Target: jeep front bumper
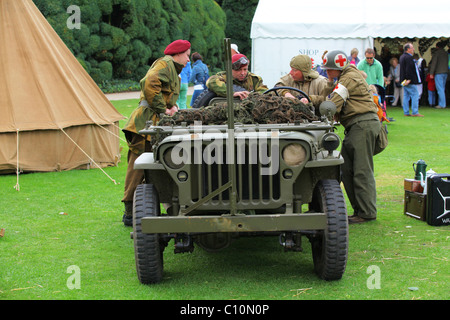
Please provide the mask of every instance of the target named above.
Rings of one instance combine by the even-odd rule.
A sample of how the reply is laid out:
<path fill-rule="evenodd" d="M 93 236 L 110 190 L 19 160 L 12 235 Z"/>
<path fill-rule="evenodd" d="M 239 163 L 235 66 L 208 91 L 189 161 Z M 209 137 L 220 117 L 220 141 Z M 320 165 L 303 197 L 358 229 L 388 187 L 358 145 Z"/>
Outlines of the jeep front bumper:
<path fill-rule="evenodd" d="M 141 219 L 142 232 L 147 234 L 158 233 L 188 233 L 203 232 L 207 233 L 214 232 L 260 232 L 265 231 L 272 232 L 310 230 L 322 230 L 326 228 L 327 224 L 327 218 L 325 213 L 303 213 L 299 214 L 279 214 L 257 215 L 238 215 L 208 216 L 169 216 L 147 217 Z"/>

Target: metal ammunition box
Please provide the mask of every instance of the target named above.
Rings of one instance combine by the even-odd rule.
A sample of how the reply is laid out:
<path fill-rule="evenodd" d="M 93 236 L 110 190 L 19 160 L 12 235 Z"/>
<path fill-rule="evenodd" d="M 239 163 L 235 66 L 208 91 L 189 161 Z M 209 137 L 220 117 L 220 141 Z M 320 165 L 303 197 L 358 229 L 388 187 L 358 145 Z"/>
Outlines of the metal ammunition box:
<path fill-rule="evenodd" d="M 426 220 L 426 194 L 405 190 L 404 207 L 404 214 L 419 220 L 424 221 Z"/>

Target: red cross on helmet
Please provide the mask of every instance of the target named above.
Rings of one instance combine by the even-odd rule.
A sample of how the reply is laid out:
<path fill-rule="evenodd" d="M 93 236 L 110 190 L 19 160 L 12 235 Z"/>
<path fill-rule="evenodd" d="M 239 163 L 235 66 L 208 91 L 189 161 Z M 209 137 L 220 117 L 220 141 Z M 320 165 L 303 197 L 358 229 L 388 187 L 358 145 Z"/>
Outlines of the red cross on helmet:
<path fill-rule="evenodd" d="M 327 53 L 323 59 L 323 62 L 322 69 L 326 69 L 341 70 L 348 64 L 348 60 L 346 55 L 343 51 L 339 50 L 334 50 L 332 51 Z"/>

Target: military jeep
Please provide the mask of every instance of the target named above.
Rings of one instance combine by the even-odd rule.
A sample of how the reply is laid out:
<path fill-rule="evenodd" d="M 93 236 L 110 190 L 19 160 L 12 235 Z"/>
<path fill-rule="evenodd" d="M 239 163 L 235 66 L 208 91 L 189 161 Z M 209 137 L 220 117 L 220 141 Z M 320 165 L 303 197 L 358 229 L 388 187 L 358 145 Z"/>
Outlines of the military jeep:
<path fill-rule="evenodd" d="M 202 125 L 156 126 L 150 123 L 139 133 L 151 135 L 154 144 L 152 152 L 144 153 L 136 160 L 134 169 L 144 169 L 146 183 L 139 185 L 135 192 L 133 214 L 133 234 L 136 265 L 138 277 L 142 284 L 159 283 L 163 277 L 163 253 L 169 241 L 173 239 L 175 253 L 192 252 L 195 246 L 213 252 L 228 247 L 232 241 L 242 235 L 249 236 L 269 235 L 277 238 L 285 250 L 302 251 L 302 237 L 309 239 L 312 249 L 314 269 L 320 278 L 327 280 L 336 280 L 342 277 L 346 267 L 348 248 L 348 228 L 346 204 L 340 185 L 340 169 L 343 159 L 338 150 L 340 139 L 334 131 L 332 117 L 335 110 L 335 105 L 327 101 L 320 106 L 322 116 L 319 121 L 306 123 L 266 124 L 254 125 L 234 123 L 232 89 L 228 85 L 228 125 Z M 227 71 L 231 73 L 231 58 L 226 38 Z M 166 214 L 161 214 L 161 203 L 166 210 Z"/>

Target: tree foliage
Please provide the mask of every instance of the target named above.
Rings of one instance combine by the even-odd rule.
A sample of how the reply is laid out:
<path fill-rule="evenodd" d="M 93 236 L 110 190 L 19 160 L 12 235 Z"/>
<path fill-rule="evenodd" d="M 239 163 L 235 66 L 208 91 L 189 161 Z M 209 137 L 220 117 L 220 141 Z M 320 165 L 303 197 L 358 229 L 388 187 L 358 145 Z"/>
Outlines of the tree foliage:
<path fill-rule="evenodd" d="M 250 57 L 251 51 L 251 41 L 250 37 L 251 25 L 259 0 L 249 0 L 245 1 L 235 0 L 222 0 L 222 8 L 226 14 L 227 20 L 225 32 L 226 36 L 231 39 L 233 43 L 237 44 L 240 52 Z M 277 5 L 275 1 L 273 5 Z"/>
<path fill-rule="evenodd" d="M 220 6 L 213 0 L 33 0 L 36 5 L 57 33 L 94 80 L 98 83 L 113 79 L 131 79 L 138 80 L 143 77 L 152 63 L 158 58 L 164 55 L 163 51 L 170 42 L 182 38 L 190 41 L 192 45 L 191 52 L 199 52 L 212 69 L 222 68 L 222 45 L 225 34 L 226 16 Z M 80 7 L 80 28 L 69 28 L 67 22 L 72 13 L 66 11 L 72 4 Z"/>

